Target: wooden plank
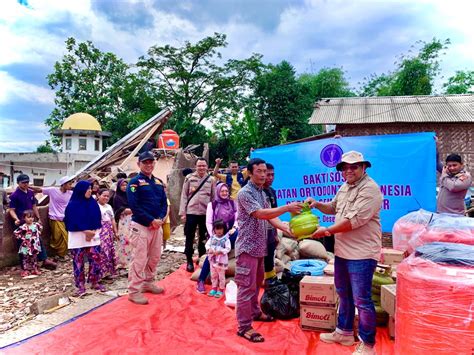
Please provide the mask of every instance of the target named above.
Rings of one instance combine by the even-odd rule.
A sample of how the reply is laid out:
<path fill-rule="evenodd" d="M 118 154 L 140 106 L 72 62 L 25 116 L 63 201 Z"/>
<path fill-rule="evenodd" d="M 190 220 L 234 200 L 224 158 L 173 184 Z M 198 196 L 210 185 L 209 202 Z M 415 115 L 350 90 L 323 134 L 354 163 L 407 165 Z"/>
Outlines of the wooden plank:
<path fill-rule="evenodd" d="M 154 135 L 160 126 L 160 124 L 159 123 L 155 129 L 150 129 L 148 133 L 144 136 L 140 142 L 129 155 L 125 159 L 120 165 L 119 168 L 123 169 L 123 167 L 127 165 L 130 160 L 134 157 L 135 157 L 138 152 L 149 139 L 150 137 Z"/>
<path fill-rule="evenodd" d="M 166 108 L 155 115 L 121 139 L 115 143 L 104 152 L 77 172 L 73 177 L 74 178 L 86 175 L 90 172 L 96 171 L 103 168 L 105 166 L 109 165 L 110 158 L 114 159 L 118 155 L 122 154 L 124 146 L 130 146 L 130 142 L 134 142 L 146 131 L 157 124 L 155 123 L 161 123 L 158 127 L 162 127 L 168 120 L 172 113 L 168 108 Z"/>

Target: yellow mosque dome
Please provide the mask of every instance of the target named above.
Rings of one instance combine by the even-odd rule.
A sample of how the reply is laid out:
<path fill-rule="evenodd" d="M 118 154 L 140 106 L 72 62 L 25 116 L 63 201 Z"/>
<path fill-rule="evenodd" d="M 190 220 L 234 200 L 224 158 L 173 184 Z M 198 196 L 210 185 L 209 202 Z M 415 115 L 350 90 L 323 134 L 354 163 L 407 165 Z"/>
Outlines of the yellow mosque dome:
<path fill-rule="evenodd" d="M 98 131 L 102 131 L 101 126 L 97 120 L 92 115 L 85 113 L 75 113 L 66 118 L 63 123 L 62 128 L 64 130 L 83 130 Z"/>

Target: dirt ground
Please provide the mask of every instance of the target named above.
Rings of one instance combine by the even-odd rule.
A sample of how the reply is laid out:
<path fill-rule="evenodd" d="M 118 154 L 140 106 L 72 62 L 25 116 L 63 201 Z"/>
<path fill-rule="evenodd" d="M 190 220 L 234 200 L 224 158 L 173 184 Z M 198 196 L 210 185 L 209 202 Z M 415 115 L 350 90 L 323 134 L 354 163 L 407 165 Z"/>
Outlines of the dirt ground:
<path fill-rule="evenodd" d="M 25 278 L 20 278 L 20 266 L 4 268 L 0 270 L 0 347 L 32 335 L 43 328 L 49 328 L 112 299 L 127 293 L 127 277 L 126 272 L 122 272 L 116 280 L 104 281 L 104 286 L 108 289 L 105 293 L 89 290 L 87 294 L 80 298 L 72 296 L 75 290 L 72 268 L 72 261 L 69 256 L 65 261 L 59 262 L 57 270 L 52 271 L 41 268 L 42 275 Z M 176 270 L 185 262 L 184 249 L 184 238 L 182 227 L 178 227 L 173 233 L 163 253 L 157 269 L 156 280 L 160 280 Z M 61 297 L 61 306 L 47 310 L 46 314 L 34 314 L 38 304 L 44 304 L 44 300 L 55 298 L 55 296 Z M 30 330 L 25 330 L 29 324 L 34 324 Z"/>

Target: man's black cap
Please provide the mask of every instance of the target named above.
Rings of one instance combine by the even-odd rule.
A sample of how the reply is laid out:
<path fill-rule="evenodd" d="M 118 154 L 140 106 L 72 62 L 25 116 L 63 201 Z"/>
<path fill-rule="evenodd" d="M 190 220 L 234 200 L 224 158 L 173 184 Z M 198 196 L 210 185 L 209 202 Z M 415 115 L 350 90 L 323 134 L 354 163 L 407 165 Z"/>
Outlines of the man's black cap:
<path fill-rule="evenodd" d="M 30 181 L 30 179 L 28 175 L 24 174 L 20 174 L 17 178 L 17 183 L 28 182 Z"/>
<path fill-rule="evenodd" d="M 145 151 L 139 155 L 139 157 L 138 161 L 141 162 L 148 160 L 155 160 L 155 157 L 152 152 L 148 151 Z"/>

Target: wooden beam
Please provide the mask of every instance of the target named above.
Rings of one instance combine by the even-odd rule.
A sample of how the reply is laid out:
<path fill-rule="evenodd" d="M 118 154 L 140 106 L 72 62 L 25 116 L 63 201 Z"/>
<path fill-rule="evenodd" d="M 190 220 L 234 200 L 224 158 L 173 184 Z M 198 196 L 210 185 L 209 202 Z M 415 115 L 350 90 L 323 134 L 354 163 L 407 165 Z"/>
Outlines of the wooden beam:
<path fill-rule="evenodd" d="M 131 141 L 137 141 L 142 136 L 143 132 L 148 132 L 149 128 L 155 126 L 159 122 L 161 123 L 160 127 L 165 124 L 172 113 L 169 109 L 165 108 L 138 127 L 136 128 L 116 142 L 104 152 L 74 174 L 74 178 L 102 169 L 103 166 L 108 166 L 111 157 L 113 159 L 123 154 L 123 148 L 129 146 Z"/>
<path fill-rule="evenodd" d="M 162 122 L 160 121 L 155 128 L 151 128 L 149 131 L 135 148 L 129 155 L 121 164 L 119 168 L 123 169 L 123 167 L 127 165 L 130 160 L 132 159 L 148 140 L 151 136 L 155 134 L 161 127 L 162 126 Z"/>

